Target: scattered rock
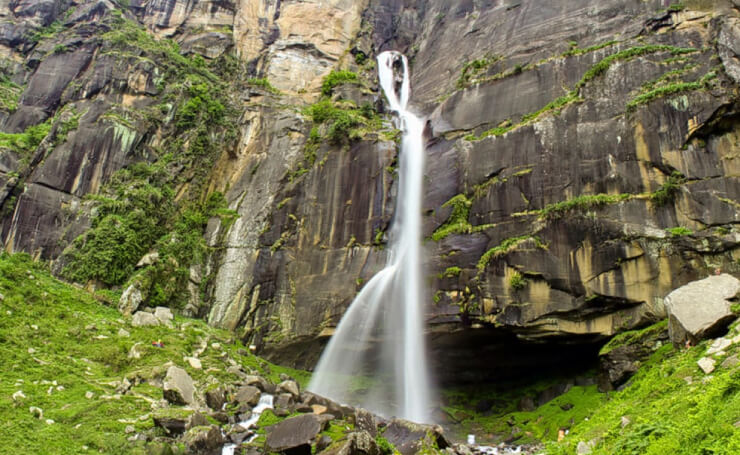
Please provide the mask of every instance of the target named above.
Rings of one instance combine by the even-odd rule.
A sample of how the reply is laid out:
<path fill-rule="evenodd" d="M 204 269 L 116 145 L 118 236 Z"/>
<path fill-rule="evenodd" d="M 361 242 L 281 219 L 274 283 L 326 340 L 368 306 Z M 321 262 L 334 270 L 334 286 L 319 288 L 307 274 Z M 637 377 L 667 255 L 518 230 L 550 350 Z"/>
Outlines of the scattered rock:
<path fill-rule="evenodd" d="M 43 410 L 40 408 L 35 406 L 31 406 L 30 408 L 29 406 L 29 412 L 35 417 L 41 419 L 43 418 Z"/>
<path fill-rule="evenodd" d="M 94 393 L 90 391 L 87 391 L 85 394 L 85 398 L 88 399 L 92 399 L 94 397 Z"/>
<path fill-rule="evenodd" d="M 239 405 L 240 410 L 244 411 L 252 408 L 258 404 L 261 394 L 260 390 L 253 386 L 243 386 L 239 388 L 235 396 L 235 400 Z"/>
<path fill-rule="evenodd" d="M 152 326 L 157 326 L 160 324 L 158 319 L 152 314 L 147 312 L 141 311 L 137 311 L 133 316 L 131 324 L 135 327 Z"/>
<path fill-rule="evenodd" d="M 375 415 L 365 409 L 359 408 L 355 410 L 355 428 L 361 431 L 364 431 L 370 434 L 373 438 L 377 436 L 377 423 Z M 313 405 L 315 414 L 322 414 L 326 412 L 327 408 L 321 405 Z M 318 407 L 323 409 L 315 409 Z"/>
<path fill-rule="evenodd" d="M 140 359 L 144 348 L 142 343 L 140 342 L 136 342 L 131 348 L 129 351 L 128 355 L 128 359 Z"/>
<path fill-rule="evenodd" d="M 347 437 L 322 452 L 325 455 L 380 455 L 380 451 L 375 440 L 375 438 L 365 431 L 351 432 Z"/>
<path fill-rule="evenodd" d="M 293 380 L 285 380 L 279 384 L 278 383 L 277 390 L 278 393 L 287 393 L 291 394 L 293 398 L 297 400 L 300 396 L 300 392 L 298 384 Z"/>
<path fill-rule="evenodd" d="M 132 425 L 127 425 L 124 430 L 126 434 L 130 434 L 135 432 L 135 427 Z"/>
<path fill-rule="evenodd" d="M 518 408 L 518 410 L 524 412 L 530 412 L 535 410 L 536 408 L 533 398 L 526 396 L 519 401 Z"/>
<path fill-rule="evenodd" d="M 422 446 L 427 446 L 431 447 L 435 445 L 440 449 L 445 449 L 450 445 L 443 434 L 443 430 L 440 426 L 419 424 L 400 419 L 393 419 L 388 425 L 383 435 L 403 455 L 412 455 L 418 452 Z"/>
<path fill-rule="evenodd" d="M 224 443 L 224 438 L 219 427 L 213 425 L 209 426 L 200 426 L 192 428 L 184 435 L 183 440 L 188 453 L 210 453 L 216 449 L 219 449 Z"/>
<path fill-rule="evenodd" d="M 698 366 L 703 370 L 705 374 L 709 374 L 714 371 L 716 362 L 716 360 L 708 357 L 703 357 L 697 361 Z"/>
<path fill-rule="evenodd" d="M 123 292 L 119 300 L 118 308 L 121 313 L 126 316 L 131 315 L 137 311 L 143 300 L 143 297 L 138 283 L 133 283 L 127 288 Z"/>
<path fill-rule="evenodd" d="M 211 424 L 206 417 L 202 413 L 198 412 L 194 412 L 188 420 L 187 427 L 188 429 L 200 426 L 207 426 Z"/>
<path fill-rule="evenodd" d="M 156 307 L 154 311 L 154 315 L 157 320 L 168 327 L 172 327 L 172 323 L 174 316 L 170 309 L 165 307 Z"/>
<path fill-rule="evenodd" d="M 732 368 L 740 364 L 740 359 L 739 359 L 737 354 L 736 354 L 727 358 L 722 362 L 721 367 L 727 369 Z"/>
<path fill-rule="evenodd" d="M 185 370 L 175 366 L 172 366 L 168 368 L 163 387 L 164 398 L 172 403 L 181 404 L 191 404 L 194 400 L 194 385 L 192 379 Z"/>
<path fill-rule="evenodd" d="M 595 445 L 595 440 L 594 442 L 593 440 L 588 442 L 580 441 L 577 446 L 576 451 L 577 455 L 586 455 L 591 454 L 592 450 Z"/>
<path fill-rule="evenodd" d="M 682 346 L 687 340 L 694 344 L 699 341 L 726 327 L 735 317 L 730 308 L 730 301 L 740 290 L 740 280 L 728 274 L 721 274 L 692 282 L 673 291 L 665 297 L 665 304 L 669 319 L 669 332 L 671 341 Z"/>
<path fill-rule="evenodd" d="M 155 264 L 159 259 L 159 253 L 155 251 L 144 255 L 136 265 L 137 268 L 139 268 Z"/>
<path fill-rule="evenodd" d="M 559 406 L 563 411 L 567 411 L 573 408 L 575 406 L 571 403 L 564 403 Z"/>
<path fill-rule="evenodd" d="M 117 333 L 118 336 L 124 338 L 130 337 L 130 333 L 126 330 L 122 328 L 120 328 Z"/>
<path fill-rule="evenodd" d="M 56 422 L 52 419 L 46 419 L 45 422 L 47 425 L 51 425 L 55 423 Z"/>
<path fill-rule="evenodd" d="M 732 345 L 732 340 L 722 337 L 715 339 L 709 347 L 706 352 L 707 355 L 710 355 L 721 352 L 728 347 Z"/>
<path fill-rule="evenodd" d="M 202 369 L 202 364 L 200 360 L 200 359 L 193 357 L 186 357 L 185 359 L 193 369 Z"/>
<path fill-rule="evenodd" d="M 183 434 L 186 430 L 189 419 L 192 411 L 165 408 L 155 412 L 153 419 L 155 426 L 162 427 L 169 435 L 178 435 Z"/>
<path fill-rule="evenodd" d="M 622 416 L 620 420 L 621 420 L 620 423 L 621 427 L 623 428 L 630 424 L 631 422 L 631 421 L 628 417 L 624 416 Z"/>
<path fill-rule="evenodd" d="M 13 401 L 16 401 L 27 398 L 23 391 L 19 390 L 14 393 L 13 393 L 12 397 Z"/>
<path fill-rule="evenodd" d="M 282 393 L 277 396 L 274 405 L 275 411 L 286 411 L 289 415 L 293 411 L 294 407 L 295 401 L 292 394 L 287 393 Z"/>
<path fill-rule="evenodd" d="M 274 392 L 274 390 L 270 391 L 270 385 L 267 380 L 266 380 L 260 376 L 254 375 L 247 375 L 243 381 L 244 385 L 249 385 L 254 386 L 258 388 L 263 392 L 269 393 Z"/>
<path fill-rule="evenodd" d="M 563 383 L 554 385 L 540 392 L 537 397 L 537 405 L 538 407 L 543 405 L 563 394 L 568 392 L 572 387 L 574 383 Z"/>
<path fill-rule="evenodd" d="M 311 444 L 322 429 L 322 425 L 317 415 L 309 414 L 305 414 L 295 417 L 286 419 L 269 428 L 266 443 L 267 450 L 270 452 L 289 452 L 292 454 L 300 454 L 311 455 Z"/>
<path fill-rule="evenodd" d="M 333 442 L 333 440 L 328 436 L 324 435 L 319 438 L 315 445 L 317 453 L 322 452 L 330 446 Z"/>
<path fill-rule="evenodd" d="M 33 354 L 37 351 L 33 348 L 29 347 L 27 350 L 28 354 Z"/>
<path fill-rule="evenodd" d="M 205 397 L 206 403 L 212 410 L 220 411 L 223 407 L 226 401 L 226 390 L 222 387 L 218 387 L 209 389 L 205 393 Z"/>

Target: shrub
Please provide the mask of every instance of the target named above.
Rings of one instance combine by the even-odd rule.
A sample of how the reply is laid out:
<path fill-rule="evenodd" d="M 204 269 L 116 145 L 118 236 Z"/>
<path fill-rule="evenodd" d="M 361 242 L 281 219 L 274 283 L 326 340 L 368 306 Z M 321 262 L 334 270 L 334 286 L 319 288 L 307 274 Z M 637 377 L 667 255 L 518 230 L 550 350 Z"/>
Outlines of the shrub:
<path fill-rule="evenodd" d="M 527 286 L 527 281 L 522 274 L 518 272 L 514 272 L 509 279 L 509 286 L 514 290 L 518 290 L 522 289 Z"/>
<path fill-rule="evenodd" d="M 339 71 L 333 71 L 324 78 L 322 85 L 322 95 L 329 97 L 333 92 L 334 88 L 345 83 L 358 81 L 358 75 L 352 71 L 344 70 Z"/>

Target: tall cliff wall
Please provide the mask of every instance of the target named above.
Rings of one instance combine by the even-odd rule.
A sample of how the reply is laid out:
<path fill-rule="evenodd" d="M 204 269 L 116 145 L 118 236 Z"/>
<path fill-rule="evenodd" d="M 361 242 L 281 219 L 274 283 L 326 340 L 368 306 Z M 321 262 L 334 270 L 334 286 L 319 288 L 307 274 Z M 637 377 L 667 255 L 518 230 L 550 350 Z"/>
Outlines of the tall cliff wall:
<path fill-rule="evenodd" d="M 492 373 L 478 365 L 545 359 L 549 348 L 580 354 L 557 344 L 585 346 L 663 316 L 662 297 L 672 288 L 719 270 L 739 275 L 740 201 L 737 88 L 740 77 L 740 13 L 731 1 L 687 1 L 678 6 L 659 0 L 559 1 L 403 1 L 133 0 L 127 1 L 0 1 L 1 88 L 0 191 L 4 248 L 54 260 L 54 269 L 73 280 L 129 288 L 125 296 L 140 295 L 144 304 L 166 303 L 230 329 L 271 358 L 302 367 L 313 367 L 322 345 L 362 284 L 386 262 L 384 244 L 393 215 L 398 136 L 378 97 L 373 55 L 391 48 L 406 52 L 413 64 L 413 104 L 428 117 L 428 163 L 424 203 L 430 335 L 437 360 L 470 371 L 472 380 Z M 338 68 L 356 73 L 321 85 Z M 512 360 L 511 349 L 519 349 L 523 357 Z M 106 267 L 121 272 L 114 275 L 99 272 Z"/>

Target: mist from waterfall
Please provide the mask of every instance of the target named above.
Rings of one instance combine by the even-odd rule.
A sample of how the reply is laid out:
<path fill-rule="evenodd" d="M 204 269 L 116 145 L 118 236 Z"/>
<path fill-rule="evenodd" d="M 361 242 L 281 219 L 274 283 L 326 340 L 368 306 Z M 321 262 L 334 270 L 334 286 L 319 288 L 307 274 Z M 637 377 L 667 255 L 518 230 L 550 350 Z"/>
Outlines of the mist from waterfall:
<path fill-rule="evenodd" d="M 386 417 L 395 416 L 419 422 L 428 422 L 430 418 L 430 383 L 426 359 L 424 328 L 423 294 L 421 284 L 421 206 L 425 148 L 423 138 L 424 121 L 407 110 L 410 90 L 408 62 L 405 56 L 396 51 L 382 52 L 377 58 L 379 80 L 391 110 L 395 111 L 403 134 L 400 157 L 398 197 L 394 221 L 390 234 L 390 248 L 387 265 L 366 284 L 345 313 L 320 359 L 308 389 L 342 403 L 361 406 Z"/>

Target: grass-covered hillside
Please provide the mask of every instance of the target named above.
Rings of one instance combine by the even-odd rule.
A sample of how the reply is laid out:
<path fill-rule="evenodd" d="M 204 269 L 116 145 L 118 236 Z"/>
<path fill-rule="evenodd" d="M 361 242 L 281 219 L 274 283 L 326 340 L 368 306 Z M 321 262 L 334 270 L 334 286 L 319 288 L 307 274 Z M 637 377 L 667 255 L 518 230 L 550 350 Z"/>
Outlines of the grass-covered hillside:
<path fill-rule="evenodd" d="M 117 310 L 106 305 L 117 296 L 106 294 L 93 294 L 56 280 L 43 268 L 24 255 L 0 255 L 0 413 L 0 453 L 67 454 L 92 453 L 119 454 L 144 453 L 151 448 L 151 442 L 164 435 L 163 430 L 154 426 L 153 414 L 165 406 L 161 384 L 168 361 L 184 368 L 198 384 L 230 384 L 239 380 L 232 365 L 232 359 L 241 371 L 259 373 L 277 384 L 281 373 L 287 373 L 304 385 L 308 378 L 306 373 L 277 367 L 249 354 L 229 333 L 208 327 L 204 322 L 175 317 L 174 327 L 132 327 Z M 184 358 L 201 351 L 202 369 L 194 369 Z M 121 384 L 126 378 L 133 386 L 125 393 L 121 393 Z M 133 442 L 127 439 L 140 434 L 150 441 Z M 163 342 L 164 348 L 152 347 L 152 341 Z"/>

